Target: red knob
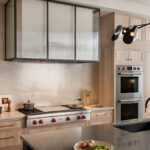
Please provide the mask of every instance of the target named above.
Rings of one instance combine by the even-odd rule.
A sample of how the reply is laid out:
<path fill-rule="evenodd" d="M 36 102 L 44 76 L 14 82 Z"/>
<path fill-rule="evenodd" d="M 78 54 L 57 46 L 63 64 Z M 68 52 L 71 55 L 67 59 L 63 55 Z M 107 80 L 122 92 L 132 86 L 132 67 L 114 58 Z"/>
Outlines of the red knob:
<path fill-rule="evenodd" d="M 119 70 L 122 70 L 124 68 L 120 67 L 119 66 Z"/>
<path fill-rule="evenodd" d="M 80 116 L 77 117 L 78 121 L 79 120 L 83 118 Z"/>
<path fill-rule="evenodd" d="M 67 116 L 66 121 L 70 121 L 71 119 L 72 118 L 68 117 Z"/>
<path fill-rule="evenodd" d="M 50 121 L 52 122 L 56 122 L 56 119 L 54 118 Z"/>
<path fill-rule="evenodd" d="M 83 114 L 82 119 L 86 119 L 86 116 L 84 115 Z"/>
<path fill-rule="evenodd" d="M 37 125 L 38 122 L 35 120 L 33 121 L 33 125 Z"/>
<path fill-rule="evenodd" d="M 127 70 L 127 67 L 124 67 L 124 70 Z"/>
<path fill-rule="evenodd" d="M 45 122 L 42 120 L 40 120 L 39 123 L 42 124 Z"/>

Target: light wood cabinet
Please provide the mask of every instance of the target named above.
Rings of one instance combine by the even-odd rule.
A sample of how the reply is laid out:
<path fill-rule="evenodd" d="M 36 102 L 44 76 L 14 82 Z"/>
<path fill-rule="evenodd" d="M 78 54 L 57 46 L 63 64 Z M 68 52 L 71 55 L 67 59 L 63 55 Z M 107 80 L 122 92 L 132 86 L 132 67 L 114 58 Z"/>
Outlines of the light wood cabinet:
<path fill-rule="evenodd" d="M 143 58 L 144 62 L 143 64 L 144 70 L 144 81 L 143 79 L 144 83 L 143 81 L 144 85 L 144 94 L 143 92 L 144 96 L 143 94 L 144 98 L 143 107 L 143 112 L 144 116 L 142 117 L 146 118 L 150 118 L 150 103 L 148 104 L 148 108 L 147 108 L 145 113 L 145 103 L 148 98 L 150 98 L 150 78 L 149 80 L 150 74 L 150 68 L 149 70 L 150 64 L 150 51 L 146 51 L 148 52 L 144 52 L 144 60 Z"/>
<path fill-rule="evenodd" d="M 146 26 L 146 37 L 145 37 L 148 42 L 150 39 L 150 26 L 148 26 L 150 25 Z M 150 21 L 150 20 L 146 20 L 146 23 L 149 23 Z"/>
<path fill-rule="evenodd" d="M 111 110 L 104 110 L 106 111 L 99 110 L 95 110 L 97 111 L 92 111 L 91 114 L 90 125 L 97 125 L 104 124 L 108 124 L 113 122 L 113 111 Z"/>
<path fill-rule="evenodd" d="M 124 27 L 128 27 L 130 25 L 129 22 L 129 16 L 128 15 L 120 14 L 117 13 L 115 16 L 115 27 L 119 25 L 123 25 Z"/>
<path fill-rule="evenodd" d="M 142 63 L 142 53 L 141 51 L 127 50 L 116 50 L 116 64 L 123 65 L 141 65 Z"/>
<path fill-rule="evenodd" d="M 119 25 L 124 25 L 122 26 L 127 27 L 137 25 L 141 25 L 142 23 L 142 19 L 137 17 L 127 15 L 123 14 L 118 14 L 118 12 L 115 16 L 115 27 Z M 140 28 L 138 31 L 138 35 L 137 40 L 141 40 L 142 38 L 142 31 Z M 150 39 L 150 34 L 149 37 Z"/>
<path fill-rule="evenodd" d="M 19 150 L 19 149 L 21 150 L 22 144 L 20 137 L 20 135 L 26 134 L 25 121 L 26 120 L 13 120 L 7 121 L 3 120 L 5 121 L 0 121 L 0 149 L 3 150 Z"/>
<path fill-rule="evenodd" d="M 134 17 L 130 17 L 130 26 L 138 25 L 142 24 L 142 19 Z M 142 34 L 140 33 L 142 33 L 140 29 L 138 31 L 138 36 L 136 40 L 141 40 L 142 38 Z"/>

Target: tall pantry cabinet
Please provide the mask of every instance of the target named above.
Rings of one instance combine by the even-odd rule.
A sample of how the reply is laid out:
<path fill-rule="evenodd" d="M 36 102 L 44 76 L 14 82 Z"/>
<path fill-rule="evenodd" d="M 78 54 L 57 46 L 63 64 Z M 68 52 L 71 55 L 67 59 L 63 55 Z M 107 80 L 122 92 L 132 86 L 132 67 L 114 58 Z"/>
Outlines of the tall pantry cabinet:
<path fill-rule="evenodd" d="M 150 97 L 150 85 L 147 81 L 150 76 L 150 72 L 148 68 L 150 65 L 150 48 L 149 50 L 150 44 L 150 27 L 148 26 L 139 30 L 137 39 L 131 44 L 125 44 L 122 39 L 122 37 L 117 40 L 113 42 L 111 39 L 115 29 L 117 25 L 122 25 L 126 27 L 133 25 L 137 25 L 142 24 L 148 22 L 148 20 L 144 18 L 140 18 L 136 16 L 129 15 L 118 13 L 112 13 L 101 16 L 101 61 L 99 65 L 99 70 L 100 78 L 99 82 L 100 86 L 99 93 L 100 101 L 101 105 L 108 106 L 114 106 L 115 108 L 116 102 L 116 65 L 143 65 L 144 69 L 144 87 L 143 96 L 143 107 L 147 98 Z M 145 118 L 145 113 L 143 108 L 143 115 Z M 114 121 L 115 119 L 115 114 L 114 116 Z"/>

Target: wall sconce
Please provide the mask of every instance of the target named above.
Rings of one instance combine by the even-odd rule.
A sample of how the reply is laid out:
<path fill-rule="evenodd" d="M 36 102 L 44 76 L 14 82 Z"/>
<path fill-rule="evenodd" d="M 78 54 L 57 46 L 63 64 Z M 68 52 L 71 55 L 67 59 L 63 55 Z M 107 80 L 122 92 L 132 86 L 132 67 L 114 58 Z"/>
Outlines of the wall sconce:
<path fill-rule="evenodd" d="M 121 37 L 123 34 L 123 39 L 124 43 L 129 44 L 130 44 L 135 41 L 138 35 L 138 29 L 142 28 L 148 25 L 150 25 L 150 23 L 145 24 L 137 25 L 126 27 L 121 26 L 123 25 L 119 25 L 116 27 L 114 35 L 112 37 L 112 41 L 114 41 Z"/>

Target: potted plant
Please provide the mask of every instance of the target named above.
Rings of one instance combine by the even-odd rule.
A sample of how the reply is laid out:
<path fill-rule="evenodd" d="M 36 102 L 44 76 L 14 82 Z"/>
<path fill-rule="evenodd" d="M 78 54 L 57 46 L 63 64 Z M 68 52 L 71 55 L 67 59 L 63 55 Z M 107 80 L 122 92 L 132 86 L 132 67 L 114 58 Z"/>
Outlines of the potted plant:
<path fill-rule="evenodd" d="M 87 89 L 85 91 L 85 105 L 88 106 L 90 105 L 90 99 L 91 91 Z"/>

